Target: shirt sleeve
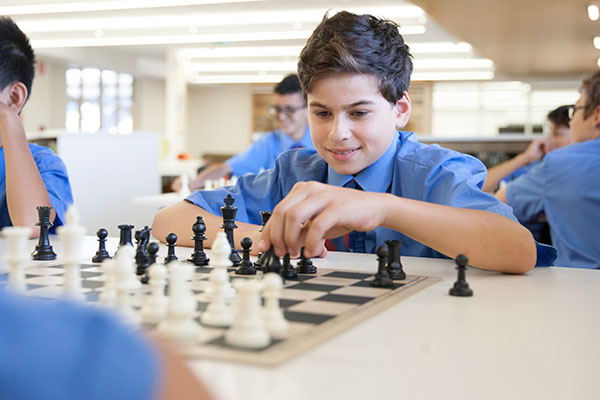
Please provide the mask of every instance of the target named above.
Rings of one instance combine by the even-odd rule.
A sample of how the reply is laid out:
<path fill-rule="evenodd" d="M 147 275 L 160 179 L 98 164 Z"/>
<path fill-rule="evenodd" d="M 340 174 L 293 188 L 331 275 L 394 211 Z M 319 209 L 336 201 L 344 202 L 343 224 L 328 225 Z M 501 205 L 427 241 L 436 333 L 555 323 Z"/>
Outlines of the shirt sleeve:
<path fill-rule="evenodd" d="M 543 205 L 546 175 L 545 170 L 546 163 L 542 162 L 529 170 L 529 172 L 520 176 L 520 177 L 508 184 L 506 191 L 506 196 L 507 202 L 513 209 L 514 214 L 520 221 L 525 222 L 536 220 L 544 210 Z"/>
<path fill-rule="evenodd" d="M 62 159 L 49 149 L 44 148 L 34 153 L 34 158 L 42 179 L 46 188 L 51 204 L 56 213 L 56 218 L 54 222 L 53 228 L 64 224 L 66 220 L 65 217 L 67 209 L 73 203 L 73 199 L 69 180 L 66 167 Z"/>
<path fill-rule="evenodd" d="M 226 163 L 231 169 L 234 176 L 241 176 L 250 173 L 258 173 L 261 169 L 268 169 L 272 167 L 272 164 L 279 152 L 274 149 L 275 146 L 276 136 L 273 132 L 268 132 L 270 133 L 263 134 L 260 138 L 253 142 L 249 148 L 235 155 L 226 161 Z"/>
<path fill-rule="evenodd" d="M 115 317 L 97 309 L 62 301 L 51 303 L 29 298 L 0 293 L 0 313 L 2 320 L 0 327 L 0 398 L 5 399 L 120 399 L 153 399 L 158 391 L 159 379 L 159 357 L 141 335 L 128 329 Z"/>

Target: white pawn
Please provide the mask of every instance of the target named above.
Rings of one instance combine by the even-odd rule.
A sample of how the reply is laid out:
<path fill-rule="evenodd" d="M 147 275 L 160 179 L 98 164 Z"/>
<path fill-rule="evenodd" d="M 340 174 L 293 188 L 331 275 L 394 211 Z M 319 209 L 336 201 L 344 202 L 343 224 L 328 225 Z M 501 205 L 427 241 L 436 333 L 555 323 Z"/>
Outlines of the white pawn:
<path fill-rule="evenodd" d="M 213 269 L 210 274 L 210 278 L 211 286 L 206 290 L 206 294 L 210 300 L 213 298 L 214 286 L 218 283 L 221 292 L 225 299 L 230 299 L 235 297 L 235 291 L 230 283 L 227 268 L 232 266 L 233 264 L 230 259 L 231 251 L 231 247 L 225 233 L 221 231 L 217 233 L 216 237 L 212 245 L 212 258 L 209 266 L 214 268 Z M 220 278 L 216 278 L 217 274 Z"/>
<path fill-rule="evenodd" d="M 115 263 L 115 259 L 107 259 L 103 261 L 100 267 L 102 272 L 103 278 L 103 288 L 101 294 L 100 292 L 99 300 L 101 304 L 107 307 L 111 307 L 111 308 L 116 306 L 117 292 L 116 288 Z"/>
<path fill-rule="evenodd" d="M 166 318 L 158 325 L 157 330 L 159 333 L 171 339 L 179 341 L 188 342 L 196 340 L 200 340 L 203 332 L 200 324 L 196 322 L 194 318 L 196 313 L 197 303 L 195 296 L 189 286 L 189 280 L 193 279 L 194 267 L 188 263 L 182 263 L 178 261 L 173 261 L 168 264 L 169 272 L 169 295 Z"/>
<path fill-rule="evenodd" d="M 207 190 L 207 191 L 215 189 L 214 188 L 213 181 L 208 179 L 204 181 L 204 186 L 203 190 Z"/>
<path fill-rule="evenodd" d="M 191 193 L 191 191 L 189 185 L 190 181 L 189 180 L 189 175 L 187 174 L 183 174 L 180 176 L 181 184 L 181 188 L 179 192 L 180 198 L 184 198 L 188 197 Z"/>
<path fill-rule="evenodd" d="M 116 286 L 117 295 L 116 300 L 116 307 L 119 313 L 124 317 L 126 321 L 134 325 L 141 323 L 141 319 L 136 313 L 131 303 L 131 297 L 132 291 L 141 288 L 141 284 L 135 273 L 135 249 L 131 246 L 127 245 L 120 248 L 115 257 L 115 262 L 114 266 L 115 270 Z"/>
<path fill-rule="evenodd" d="M 240 347 L 253 349 L 266 347 L 270 342 L 270 336 L 269 332 L 265 326 L 261 313 L 261 304 L 260 291 L 263 285 L 258 280 L 252 279 L 239 279 L 234 281 L 234 285 L 238 292 L 238 297 L 235 303 L 235 315 L 233 323 L 230 329 L 225 333 L 225 341 L 229 344 Z"/>
<path fill-rule="evenodd" d="M 18 292 L 25 292 L 26 288 L 24 267 L 25 267 L 26 262 L 30 260 L 30 256 L 25 248 L 32 231 L 32 229 L 28 227 L 6 227 L 1 231 L 6 240 L 7 246 L 7 251 L 3 258 L 6 263 L 9 267 L 9 279 L 8 283 L 9 287 Z"/>
<path fill-rule="evenodd" d="M 158 263 L 154 263 L 148 270 L 149 282 L 152 292 L 149 298 L 141 310 L 142 319 L 148 323 L 157 323 L 165 317 L 167 313 L 167 309 L 168 299 L 165 295 L 165 291 L 167 274 L 167 269 L 165 265 Z"/>
<path fill-rule="evenodd" d="M 66 224 L 57 228 L 57 233 L 61 239 L 62 247 L 62 254 L 60 258 L 65 267 L 65 279 L 63 291 L 64 296 L 72 299 L 83 300 L 84 298 L 81 285 L 80 261 L 83 257 L 82 252 L 83 247 L 82 244 L 85 232 L 85 227 L 81 226 L 79 222 L 79 215 L 75 207 L 71 206 L 67 211 L 66 216 Z"/>
<path fill-rule="evenodd" d="M 222 327 L 226 327 L 230 326 L 233 318 L 233 315 L 230 306 L 225 301 L 225 295 L 224 291 L 229 283 L 229 279 L 227 275 L 219 274 L 210 274 L 210 281 L 212 285 L 212 299 L 204 313 L 202 315 L 201 320 L 202 324 Z"/>
<path fill-rule="evenodd" d="M 225 186 L 226 185 L 226 181 L 224 177 L 220 177 L 222 178 L 218 178 L 216 186 L 216 188 L 220 188 Z"/>
<path fill-rule="evenodd" d="M 263 309 L 263 317 L 267 328 L 271 334 L 276 336 L 285 334 L 289 328 L 289 324 L 287 320 L 285 320 L 283 312 L 279 305 L 279 301 L 283 285 L 283 281 L 280 275 L 275 273 L 268 273 L 263 277 L 262 281 L 264 285 L 264 295 L 265 303 Z"/>

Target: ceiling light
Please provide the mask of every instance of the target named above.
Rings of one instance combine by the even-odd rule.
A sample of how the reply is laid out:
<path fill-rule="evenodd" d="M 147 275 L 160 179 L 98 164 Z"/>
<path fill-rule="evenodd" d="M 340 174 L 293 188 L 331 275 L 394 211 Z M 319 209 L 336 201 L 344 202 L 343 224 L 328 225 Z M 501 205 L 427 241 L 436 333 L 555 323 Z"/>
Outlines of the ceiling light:
<path fill-rule="evenodd" d="M 489 59 L 452 58 L 442 59 L 414 59 L 414 66 L 415 70 L 424 69 L 470 69 L 468 68 L 477 69 L 489 69 L 494 67 L 493 61 Z"/>
<path fill-rule="evenodd" d="M 593 42 L 594 46 L 596 49 L 600 49 L 600 36 L 596 36 L 595 38 L 594 36 Z"/>
<path fill-rule="evenodd" d="M 195 84 L 219 84 L 242 83 L 279 83 L 283 78 L 285 74 L 255 74 L 253 75 L 202 75 L 193 77 L 188 79 L 188 83 Z"/>
<path fill-rule="evenodd" d="M 494 72 L 490 71 L 485 72 L 417 72 L 413 73 L 411 77 L 411 81 L 425 81 L 460 80 L 490 80 L 494 78 Z"/>
<path fill-rule="evenodd" d="M 587 9 L 588 13 L 589 19 L 593 21 L 597 21 L 600 17 L 600 11 L 597 5 L 593 4 L 591 5 L 589 5 Z"/>
<path fill-rule="evenodd" d="M 597 63 L 598 67 L 600 67 L 600 58 L 598 58 Z"/>
<path fill-rule="evenodd" d="M 424 43 L 409 43 L 409 47 L 411 54 L 424 54 L 447 53 L 465 53 L 469 54 L 473 51 L 471 45 L 465 42 L 456 43 L 452 42 L 426 42 Z"/>
<path fill-rule="evenodd" d="M 32 4 L 5 6 L 0 7 L 0 15 L 23 15 L 34 14 L 84 12 L 97 11 L 118 10 L 167 7 L 185 6 L 211 4 L 232 3 L 259 1 L 263 0 L 113 0 L 111 1 L 85 1 L 61 3 L 54 3 Z"/>
<path fill-rule="evenodd" d="M 298 57 L 303 47 L 304 46 L 256 46 L 254 47 L 228 47 L 206 48 L 189 48 L 179 50 L 179 57 L 190 60 L 196 58 L 234 58 L 257 57 L 281 57 L 285 56 Z"/>

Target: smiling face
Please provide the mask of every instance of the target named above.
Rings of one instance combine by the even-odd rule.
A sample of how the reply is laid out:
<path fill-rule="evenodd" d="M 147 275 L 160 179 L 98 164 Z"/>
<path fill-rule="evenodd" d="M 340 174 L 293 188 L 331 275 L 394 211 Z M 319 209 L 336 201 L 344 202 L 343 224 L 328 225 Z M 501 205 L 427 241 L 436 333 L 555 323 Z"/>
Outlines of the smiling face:
<path fill-rule="evenodd" d="M 345 73 L 323 77 L 317 81 L 307 95 L 307 101 L 309 109 L 309 121 L 312 139 L 316 149 L 323 159 L 338 173 L 356 175 L 379 159 L 385 152 L 397 134 L 397 129 L 405 126 L 410 115 L 410 100 L 407 93 L 394 104 L 390 104 L 380 93 L 377 79 L 371 75 Z"/>

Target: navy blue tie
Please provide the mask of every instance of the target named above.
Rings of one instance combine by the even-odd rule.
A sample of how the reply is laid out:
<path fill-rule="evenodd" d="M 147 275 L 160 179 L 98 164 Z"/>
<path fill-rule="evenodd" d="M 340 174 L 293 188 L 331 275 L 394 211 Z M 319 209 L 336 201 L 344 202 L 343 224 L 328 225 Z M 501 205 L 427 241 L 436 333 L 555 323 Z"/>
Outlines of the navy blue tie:
<path fill-rule="evenodd" d="M 366 232 L 351 231 L 346 235 L 326 241 L 326 249 L 334 251 L 341 251 L 362 253 L 366 253 L 366 247 L 365 242 L 366 236 Z M 352 180 L 345 184 L 344 187 L 359 190 L 363 190 L 353 178 Z"/>

